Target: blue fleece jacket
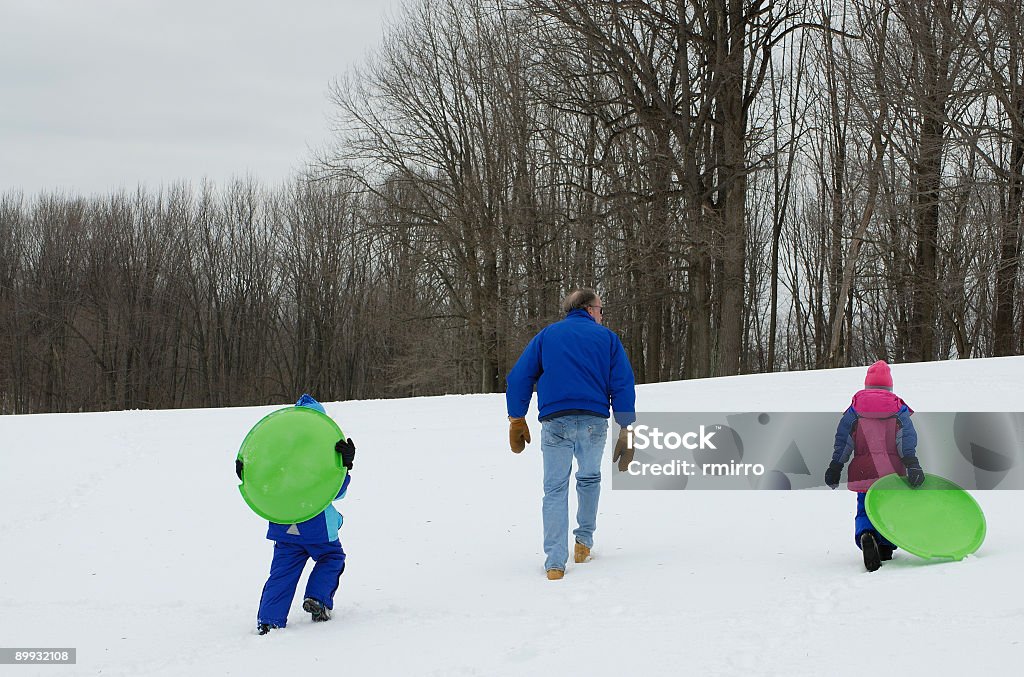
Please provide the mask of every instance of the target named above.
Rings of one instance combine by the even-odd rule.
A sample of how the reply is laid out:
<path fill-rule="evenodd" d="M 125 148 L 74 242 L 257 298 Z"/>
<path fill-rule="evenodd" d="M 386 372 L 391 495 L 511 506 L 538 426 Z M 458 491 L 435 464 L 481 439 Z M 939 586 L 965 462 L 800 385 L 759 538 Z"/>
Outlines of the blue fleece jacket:
<path fill-rule="evenodd" d="M 329 504 L 326 509 L 311 519 L 295 524 L 283 524 L 268 522 L 267 539 L 276 541 L 307 544 L 332 542 L 338 540 L 338 533 L 343 521 L 343 516 L 334 508 L 333 504 Z M 334 500 L 344 498 L 351 480 L 351 473 L 346 475 L 342 486 Z"/>
<path fill-rule="evenodd" d="M 570 311 L 565 319 L 545 327 L 531 340 L 507 377 L 507 410 L 510 417 L 522 417 L 527 413 L 535 384 L 538 392 L 539 417 L 543 419 L 563 411 L 586 411 L 608 418 L 610 403 L 619 426 L 627 426 L 635 420 L 635 396 L 633 371 L 623 346 L 616 334 L 596 322 L 584 309 Z"/>

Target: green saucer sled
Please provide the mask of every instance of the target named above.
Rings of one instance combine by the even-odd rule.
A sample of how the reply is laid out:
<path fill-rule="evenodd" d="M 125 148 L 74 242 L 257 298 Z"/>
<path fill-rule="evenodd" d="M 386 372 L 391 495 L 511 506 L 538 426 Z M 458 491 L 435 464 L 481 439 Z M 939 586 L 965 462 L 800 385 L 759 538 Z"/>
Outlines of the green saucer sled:
<path fill-rule="evenodd" d="M 960 560 L 977 551 L 986 536 L 986 521 L 981 508 L 970 494 L 953 482 L 935 475 L 926 475 L 923 485 L 913 490 L 904 478 L 896 474 L 891 474 L 876 481 L 867 492 L 864 503 L 869 518 L 877 530 L 887 539 L 900 548 L 920 557 L 928 559 Z"/>
<path fill-rule="evenodd" d="M 345 437 L 337 424 L 328 416 L 308 407 L 291 406 L 274 412 L 261 419 L 250 431 L 243 441 L 237 457 L 243 461 L 242 482 L 239 487 L 242 497 L 255 513 L 272 522 L 283 524 L 298 523 L 314 517 L 328 506 L 340 490 L 347 472 L 335 450 L 335 443 Z"/>

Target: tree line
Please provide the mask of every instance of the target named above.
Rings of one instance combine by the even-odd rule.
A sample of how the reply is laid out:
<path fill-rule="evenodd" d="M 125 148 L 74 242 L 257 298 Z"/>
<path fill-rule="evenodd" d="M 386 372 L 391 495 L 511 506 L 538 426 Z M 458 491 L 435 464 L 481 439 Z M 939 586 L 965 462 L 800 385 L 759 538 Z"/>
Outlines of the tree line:
<path fill-rule="evenodd" d="M 326 400 L 503 390 L 505 374 L 530 336 L 559 315 L 558 300 L 573 287 L 596 287 L 608 307 L 607 324 L 621 335 L 640 382 L 861 364 L 878 359 L 918 361 L 1024 353 L 1020 255 L 1024 164 L 1024 6 L 1012 0 L 409 0 L 386 28 L 381 45 L 329 87 L 336 137 L 293 182 L 272 188 L 247 178 L 223 186 L 183 184 L 108 196 L 0 195 L 0 412 L 23 412 L 145 407 L 224 406 L 287 400 L 306 390 Z"/>

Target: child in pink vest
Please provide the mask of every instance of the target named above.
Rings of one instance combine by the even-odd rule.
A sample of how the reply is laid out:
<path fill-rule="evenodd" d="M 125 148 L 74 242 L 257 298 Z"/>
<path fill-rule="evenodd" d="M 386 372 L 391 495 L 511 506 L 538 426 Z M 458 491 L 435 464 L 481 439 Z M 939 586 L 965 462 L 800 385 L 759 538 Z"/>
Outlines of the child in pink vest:
<path fill-rule="evenodd" d="M 852 455 L 853 459 L 848 470 L 848 489 L 857 492 L 857 513 L 855 521 L 855 541 L 862 551 L 865 565 L 868 571 L 876 571 L 882 562 L 891 559 L 895 546 L 876 531 L 867 515 L 864 506 L 864 495 L 877 479 L 893 473 L 906 477 L 910 485 L 916 488 L 924 481 L 924 473 L 916 456 L 917 434 L 911 421 L 912 409 L 899 397 L 892 392 L 893 384 L 889 365 L 881 359 L 868 368 L 864 389 L 857 392 L 838 425 L 832 460 L 825 474 L 825 483 L 833 489 L 839 487 L 841 470 Z"/>

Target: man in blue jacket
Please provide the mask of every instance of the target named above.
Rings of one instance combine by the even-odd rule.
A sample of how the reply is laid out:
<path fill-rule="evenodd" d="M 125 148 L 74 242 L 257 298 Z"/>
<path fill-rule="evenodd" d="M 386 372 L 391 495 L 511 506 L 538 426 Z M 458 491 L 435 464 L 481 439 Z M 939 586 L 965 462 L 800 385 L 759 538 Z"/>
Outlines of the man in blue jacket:
<path fill-rule="evenodd" d="M 601 461 L 606 439 L 610 403 L 621 431 L 612 457 L 623 471 L 632 459 L 625 428 L 635 420 L 634 376 L 623 346 L 617 335 L 603 326 L 603 300 L 591 289 L 573 291 L 562 303 L 566 318 L 546 327 L 531 340 L 507 377 L 507 408 L 510 424 L 510 445 L 513 453 L 520 453 L 531 440 L 525 417 L 536 385 L 542 433 L 541 445 L 544 467 L 544 489 L 543 510 L 545 567 L 549 581 L 563 578 L 568 555 L 568 485 L 574 456 L 577 462 L 578 526 L 575 530 L 574 562 L 586 562 L 592 549 L 600 491 Z"/>

